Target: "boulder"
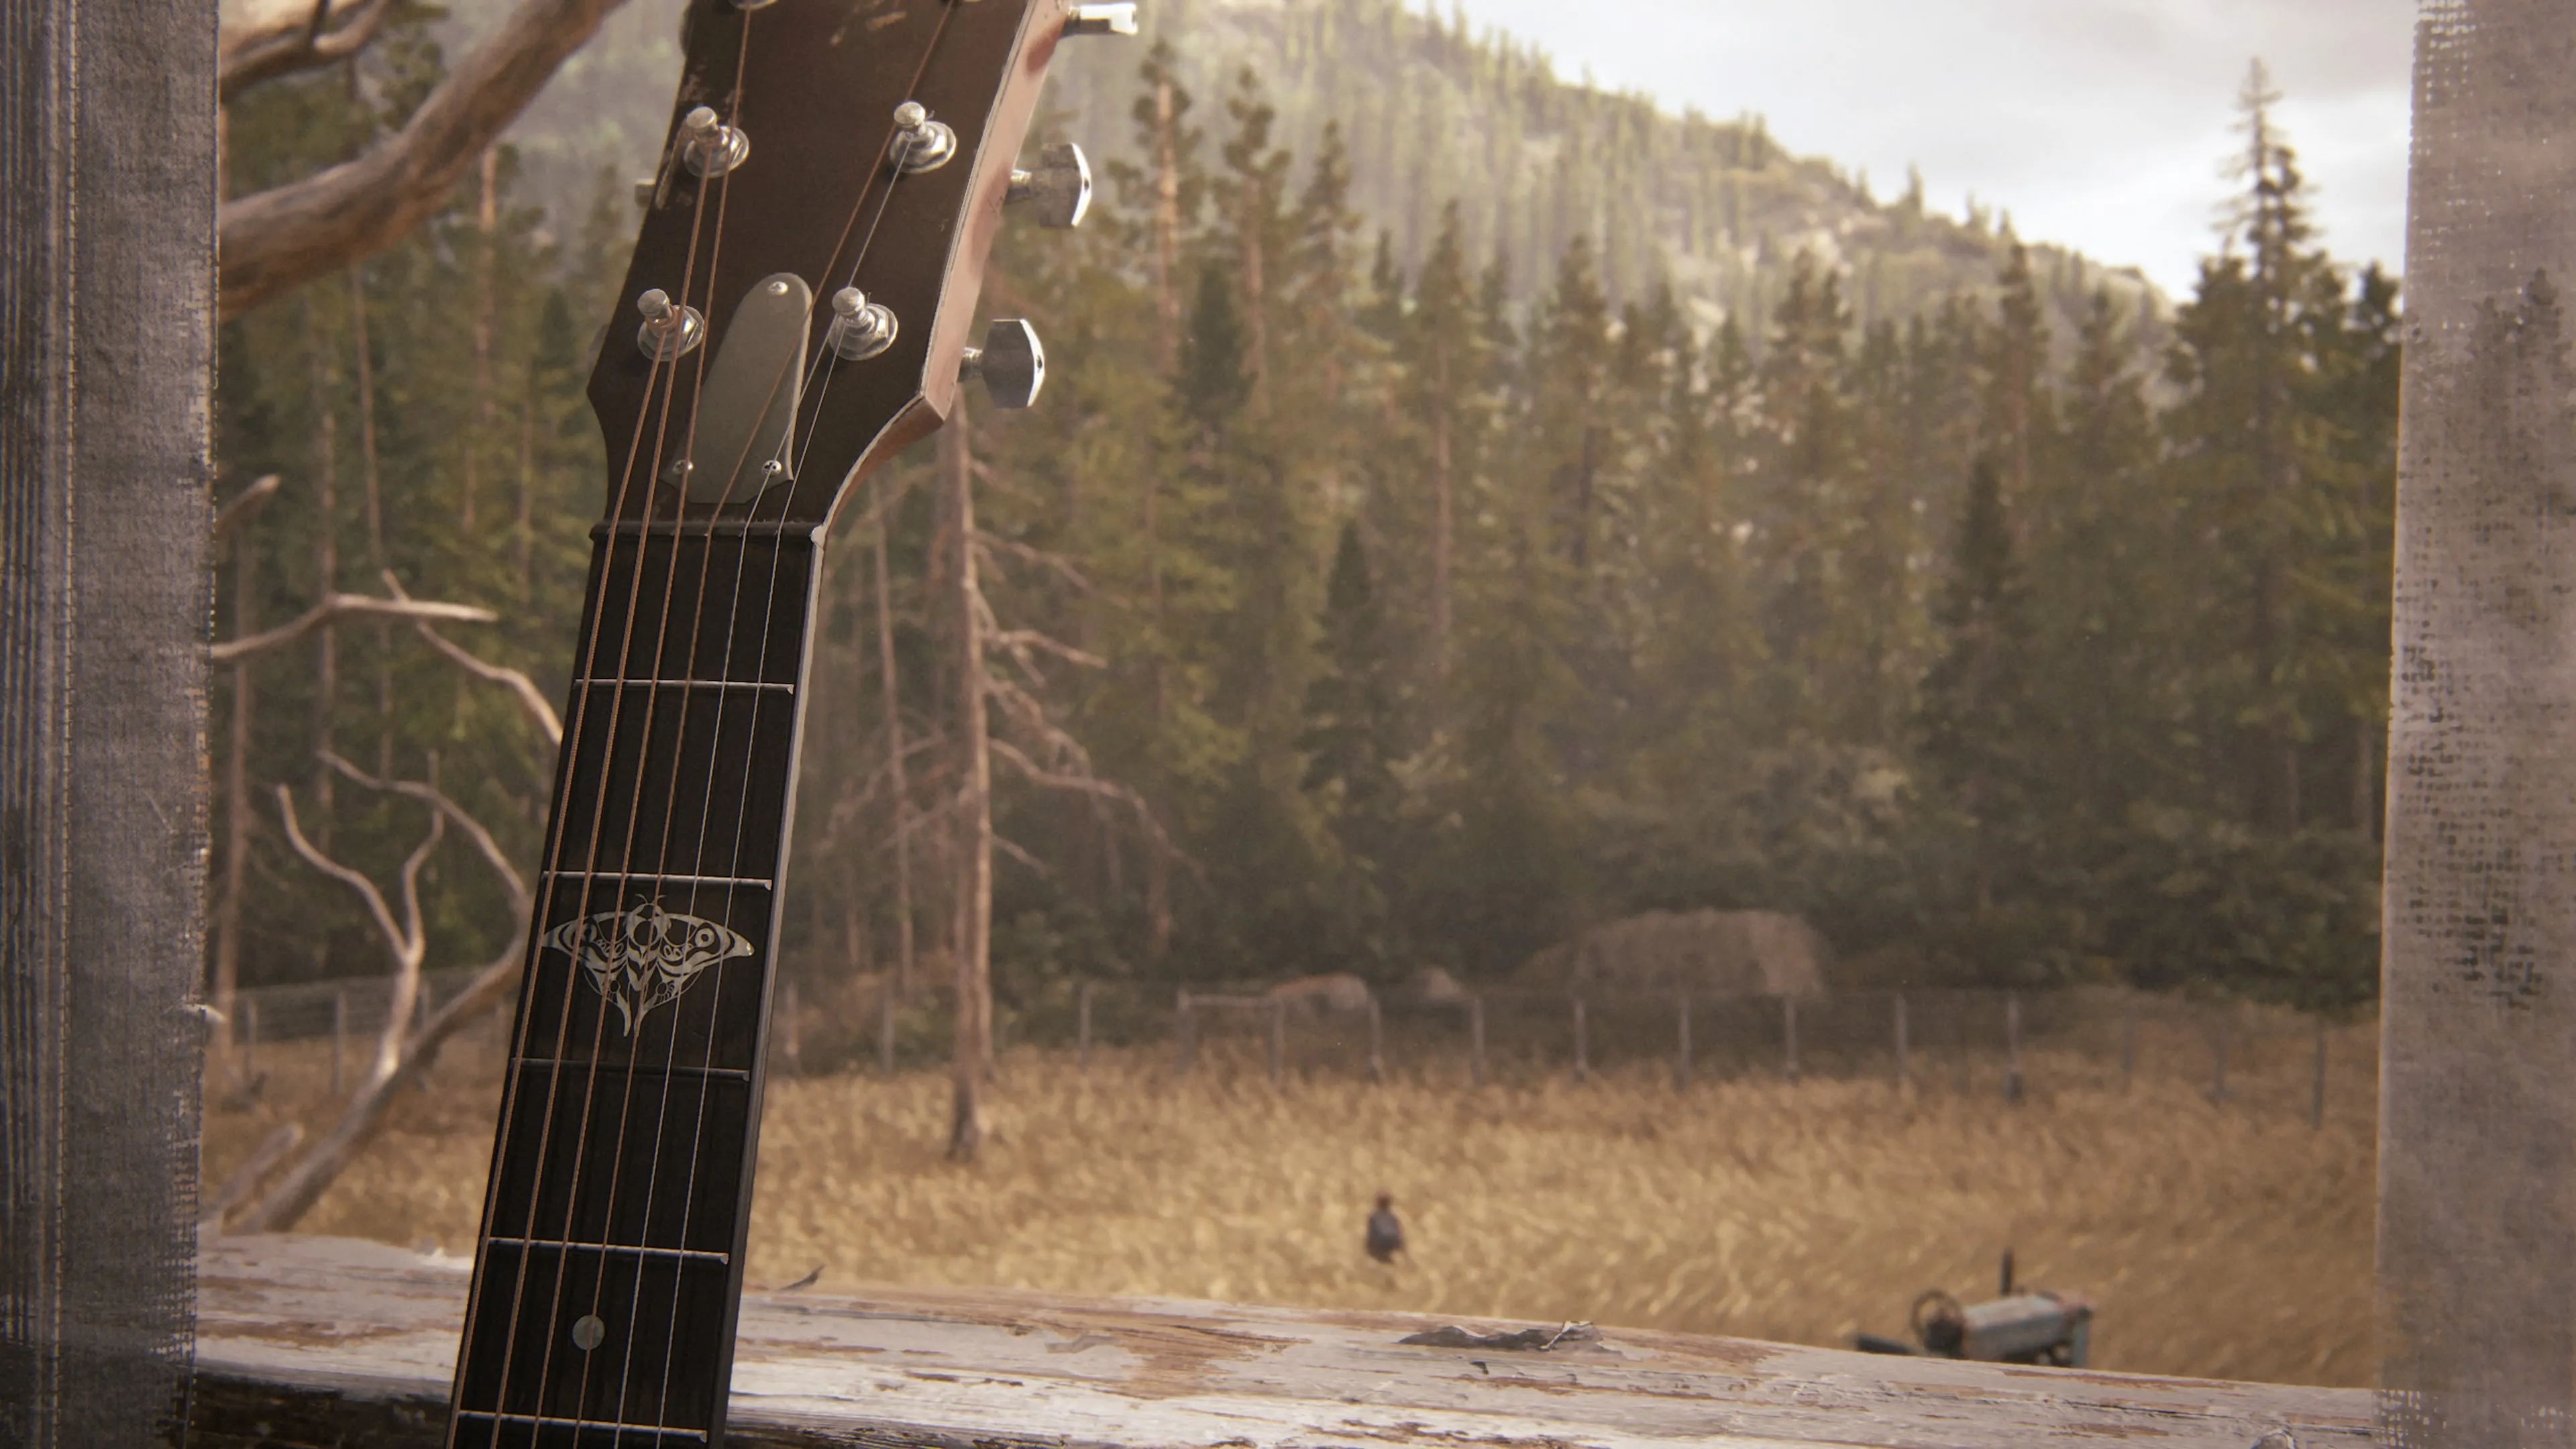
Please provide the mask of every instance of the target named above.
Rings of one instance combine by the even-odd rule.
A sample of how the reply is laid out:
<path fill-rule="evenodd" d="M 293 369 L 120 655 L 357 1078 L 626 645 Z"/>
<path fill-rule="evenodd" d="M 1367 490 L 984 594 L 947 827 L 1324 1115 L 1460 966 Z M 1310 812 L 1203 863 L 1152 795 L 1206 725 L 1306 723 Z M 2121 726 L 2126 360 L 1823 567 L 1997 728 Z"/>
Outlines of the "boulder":
<path fill-rule="evenodd" d="M 1271 987 L 1266 994 L 1272 1000 L 1281 1002 L 1291 1014 L 1311 1016 L 1364 1013 L 1370 1005 L 1371 993 L 1367 983 L 1359 976 L 1347 973 L 1331 973 L 1302 977 Z"/>
<path fill-rule="evenodd" d="M 1422 965 L 1410 974 L 1395 994 L 1398 999 L 1410 1005 L 1423 1006 L 1455 1006 L 1467 1004 L 1473 995 L 1446 969 L 1437 965 Z"/>
<path fill-rule="evenodd" d="M 1606 995 L 1690 993 L 1710 997 L 1758 996 L 1816 998 L 1825 994 L 1830 948 L 1817 931 L 1800 917 L 1772 911 L 1703 909 L 1687 912 L 1655 911 L 1595 926 L 1573 939 L 1537 953 L 1514 975 L 1513 984 L 1522 990 Z"/>

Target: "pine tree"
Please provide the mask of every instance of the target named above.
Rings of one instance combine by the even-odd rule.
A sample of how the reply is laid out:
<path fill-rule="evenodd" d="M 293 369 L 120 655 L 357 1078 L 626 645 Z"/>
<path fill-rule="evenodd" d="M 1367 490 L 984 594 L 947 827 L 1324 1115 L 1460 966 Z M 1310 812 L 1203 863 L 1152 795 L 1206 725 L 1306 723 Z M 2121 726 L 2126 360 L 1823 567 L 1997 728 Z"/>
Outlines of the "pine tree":
<path fill-rule="evenodd" d="M 2028 602 L 2015 556 L 1999 466 L 1982 458 L 1971 474 L 1947 581 L 1937 614 L 1943 652 L 1923 682 L 1918 720 L 1923 761 L 1965 821 L 1969 842 L 1967 915 L 1972 924 L 1994 915 L 1999 891 L 2025 888 L 2033 803 L 2022 764 L 2024 743 L 2035 721 L 2030 707 Z"/>
<path fill-rule="evenodd" d="M 1392 765 L 1401 751 L 1383 613 L 1356 520 L 1342 526 L 1320 621 L 1324 668 L 1309 684 L 1305 700 L 1306 727 L 1298 742 L 1307 762 L 1301 786 L 1317 800 L 1337 844 L 1340 908 L 1339 933 L 1346 948 L 1382 965 L 1391 946 L 1385 935 L 1386 900 L 1380 883 L 1395 846 L 1400 793 Z"/>

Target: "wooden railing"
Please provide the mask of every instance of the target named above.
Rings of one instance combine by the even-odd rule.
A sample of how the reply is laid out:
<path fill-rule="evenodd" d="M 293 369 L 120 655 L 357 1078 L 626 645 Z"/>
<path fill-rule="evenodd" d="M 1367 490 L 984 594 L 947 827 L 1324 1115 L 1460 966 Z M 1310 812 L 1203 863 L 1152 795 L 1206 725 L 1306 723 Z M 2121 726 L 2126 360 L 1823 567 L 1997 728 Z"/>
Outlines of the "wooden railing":
<path fill-rule="evenodd" d="M 1706 1445 L 1740 1449 L 1827 1445 L 1925 1449 L 2016 1449 L 2039 1444 L 2156 1444 L 2162 1449 L 2249 1449 L 2257 1444 L 2359 1449 L 2370 1442 L 2374 1397 L 2365 1390 L 2299 1388 L 1862 1355 L 1741 1340 L 1602 1328 L 1598 1339 L 1542 1352 L 1412 1346 L 1398 1342 L 1441 1321 L 1386 1314 L 1163 1300 L 1091 1300 L 1003 1290 L 888 1288 L 861 1293 L 751 1292 L 743 1303 L 729 1442 L 737 1446 L 1205 1446 Z M 217 1449 L 365 1444 L 380 1449 L 440 1444 L 468 1264 L 353 1240 L 279 1236 L 214 1241 L 202 1258 L 192 1444 Z"/>

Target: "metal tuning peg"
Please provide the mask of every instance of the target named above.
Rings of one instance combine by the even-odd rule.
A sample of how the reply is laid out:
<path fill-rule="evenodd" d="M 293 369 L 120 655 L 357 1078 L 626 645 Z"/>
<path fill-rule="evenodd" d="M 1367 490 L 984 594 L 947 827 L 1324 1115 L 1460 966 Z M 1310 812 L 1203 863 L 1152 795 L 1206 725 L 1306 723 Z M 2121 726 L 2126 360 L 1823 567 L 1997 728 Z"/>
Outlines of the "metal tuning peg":
<path fill-rule="evenodd" d="M 1058 142 L 1042 148 L 1036 168 L 1029 170 L 1013 169 L 1006 198 L 1009 203 L 1033 203 L 1038 224 L 1051 230 L 1079 227 L 1092 200 L 1093 178 L 1082 148 L 1071 142 Z"/>
<path fill-rule="evenodd" d="M 895 314 L 883 304 L 869 301 L 857 288 L 844 286 L 831 297 L 831 307 L 835 315 L 826 336 L 826 344 L 842 361 L 861 362 L 882 354 L 892 346 L 900 330 Z"/>
<path fill-rule="evenodd" d="M 1114 35 L 1132 37 L 1138 34 L 1135 3 L 1085 3 L 1072 6 L 1062 33 L 1066 36 L 1097 35 Z"/>
<path fill-rule="evenodd" d="M 1044 350 L 1032 326 L 1023 319 L 995 319 L 988 327 L 983 347 L 964 349 L 960 367 L 960 382 L 981 379 L 992 404 L 1003 409 L 1024 409 L 1032 406 L 1042 390 L 1045 378 Z"/>
<path fill-rule="evenodd" d="M 692 173 L 702 178 L 722 177 L 748 160 L 751 145 L 747 134 L 740 129 L 723 124 L 713 108 L 698 105 L 684 116 L 681 128 L 680 155 Z"/>
<path fill-rule="evenodd" d="M 948 163 L 956 153 L 958 143 L 954 130 L 945 123 L 931 119 L 926 108 L 916 101 L 908 100 L 897 106 L 893 115 L 897 132 L 891 155 L 902 174 L 918 174 L 938 169 Z"/>
<path fill-rule="evenodd" d="M 674 305 L 663 290 L 656 288 L 644 292 L 636 301 L 637 310 L 644 318 L 635 338 L 639 349 L 656 362 L 673 361 L 698 347 L 704 339 L 704 317 L 696 308 Z"/>

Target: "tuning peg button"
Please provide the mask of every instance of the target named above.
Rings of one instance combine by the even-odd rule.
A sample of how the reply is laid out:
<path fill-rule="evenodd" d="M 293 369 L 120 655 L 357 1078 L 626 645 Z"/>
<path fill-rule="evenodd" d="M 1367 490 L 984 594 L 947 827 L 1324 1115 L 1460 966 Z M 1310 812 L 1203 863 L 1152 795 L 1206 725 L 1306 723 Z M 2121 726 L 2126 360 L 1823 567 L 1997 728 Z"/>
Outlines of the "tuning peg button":
<path fill-rule="evenodd" d="M 1006 201 L 1033 205 L 1039 225 L 1052 229 L 1069 229 L 1080 225 L 1092 200 L 1093 176 L 1080 146 L 1070 142 L 1059 142 L 1043 147 L 1036 168 L 1012 171 Z"/>
<path fill-rule="evenodd" d="M 832 296 L 831 304 L 835 317 L 826 334 L 826 345 L 841 359 L 852 362 L 863 361 L 882 354 L 892 346 L 899 333 L 898 319 L 888 307 L 868 299 L 856 287 L 843 287 Z"/>
<path fill-rule="evenodd" d="M 1067 36 L 1094 35 L 1113 35 L 1133 37 L 1138 34 L 1135 3 L 1098 3 L 1073 5 L 1061 34 Z"/>
<path fill-rule="evenodd" d="M 1043 348 L 1032 326 L 1023 319 L 995 319 L 988 328 L 983 347 L 965 349 L 961 358 L 960 381 L 981 379 L 992 404 L 1003 409 L 1024 409 L 1032 406 L 1044 386 L 1046 367 Z"/>

